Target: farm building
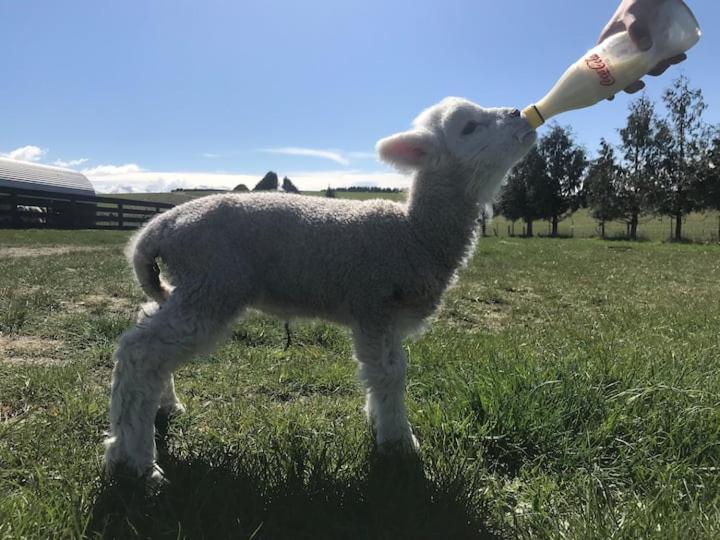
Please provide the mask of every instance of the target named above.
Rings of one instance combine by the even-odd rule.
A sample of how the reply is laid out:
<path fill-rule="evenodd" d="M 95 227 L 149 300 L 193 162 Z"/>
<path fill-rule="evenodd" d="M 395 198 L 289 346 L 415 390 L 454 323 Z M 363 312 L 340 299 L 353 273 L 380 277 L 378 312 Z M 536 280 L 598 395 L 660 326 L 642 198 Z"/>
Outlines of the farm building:
<path fill-rule="evenodd" d="M 0 227 L 50 226 L 63 228 L 92 226 L 96 215 L 95 192 L 91 182 L 82 174 L 71 170 L 0 158 Z"/>
<path fill-rule="evenodd" d="M 95 196 L 95 192 L 91 183 L 83 174 L 71 170 L 0 158 L 0 188 L 10 188 L 36 190 L 75 195 Z"/>
<path fill-rule="evenodd" d="M 170 203 L 111 197 L 98 197 L 90 181 L 81 173 L 66 169 L 16 161 L 0 158 L 0 228 L 116 229 L 127 230 L 138 228 L 151 217 L 175 206 Z"/>

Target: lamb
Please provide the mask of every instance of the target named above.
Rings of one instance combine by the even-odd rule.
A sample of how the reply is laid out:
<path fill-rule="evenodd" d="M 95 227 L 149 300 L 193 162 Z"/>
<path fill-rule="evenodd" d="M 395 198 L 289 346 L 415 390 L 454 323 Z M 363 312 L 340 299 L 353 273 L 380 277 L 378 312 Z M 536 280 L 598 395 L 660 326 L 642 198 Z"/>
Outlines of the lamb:
<path fill-rule="evenodd" d="M 509 169 L 524 156 L 536 140 L 536 134 L 517 109 L 485 109 L 462 98 L 448 98 L 419 115 L 411 130 L 383 139 L 376 145 L 381 159 L 414 176 L 407 204 L 379 200 L 367 202 L 273 194 L 221 194 L 188 202 L 154 218 L 133 239 L 127 253 L 142 289 L 153 301 L 137 324 L 120 337 L 112 379 L 109 435 L 105 442 L 107 470 L 112 473 L 120 466 L 151 481 L 163 481 L 163 472 L 155 461 L 154 422 L 156 414 L 169 415 L 185 411 L 174 391 L 173 370 L 196 355 L 210 352 L 234 320 L 250 307 L 287 319 L 299 317 L 318 318 L 348 326 L 351 330 L 360 379 L 366 390 L 366 413 L 379 450 L 413 452 L 419 447 L 407 418 L 404 400 L 407 361 L 402 340 L 424 327 L 474 247 L 476 223 L 482 207 L 493 199 Z M 167 270 L 161 278 L 157 258 Z"/>

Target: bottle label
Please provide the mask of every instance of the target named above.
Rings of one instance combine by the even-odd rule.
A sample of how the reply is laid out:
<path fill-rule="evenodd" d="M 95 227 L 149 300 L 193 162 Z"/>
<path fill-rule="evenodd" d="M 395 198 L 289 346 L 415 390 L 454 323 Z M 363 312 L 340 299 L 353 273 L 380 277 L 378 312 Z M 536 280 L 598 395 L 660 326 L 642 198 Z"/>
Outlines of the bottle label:
<path fill-rule="evenodd" d="M 607 64 L 599 55 L 595 53 L 586 58 L 585 61 L 586 65 L 597 74 L 600 80 L 600 84 L 603 86 L 615 86 L 616 80 Z"/>

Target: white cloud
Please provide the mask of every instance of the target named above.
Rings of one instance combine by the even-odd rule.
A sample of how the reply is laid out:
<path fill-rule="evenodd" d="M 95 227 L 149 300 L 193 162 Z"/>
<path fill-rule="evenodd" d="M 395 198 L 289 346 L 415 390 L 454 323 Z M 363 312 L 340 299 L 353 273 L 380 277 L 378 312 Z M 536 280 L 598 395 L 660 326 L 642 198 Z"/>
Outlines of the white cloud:
<path fill-rule="evenodd" d="M 330 150 L 315 149 L 295 147 L 284 147 L 280 148 L 263 149 L 260 151 L 269 153 L 296 156 L 314 157 L 329 160 L 345 166 L 349 165 L 350 161 L 339 152 Z"/>
<path fill-rule="evenodd" d="M 88 161 L 90 161 L 86 158 L 81 158 L 79 159 L 66 161 L 58 159 L 51 164 L 58 167 L 67 168 L 71 168 L 76 167 L 82 165 Z"/>
<path fill-rule="evenodd" d="M 133 174 L 141 173 L 142 169 L 136 164 L 125 164 L 123 165 L 102 165 L 82 170 L 82 173 L 89 177 L 96 177 L 111 176 Z"/>
<path fill-rule="evenodd" d="M 348 152 L 347 155 L 349 158 L 356 159 L 373 159 L 373 160 L 377 159 L 377 154 L 374 152 L 370 152 L 354 151 L 352 152 Z"/>
<path fill-rule="evenodd" d="M 203 152 L 202 157 L 206 158 L 213 159 L 217 158 L 222 157 L 221 154 L 213 153 L 204 153 Z"/>
<path fill-rule="evenodd" d="M 14 160 L 21 161 L 30 161 L 28 162 L 38 161 L 47 152 L 45 150 L 33 145 L 28 145 L 17 149 L 16 149 L 6 154 L 0 154 L 0 156 Z"/>

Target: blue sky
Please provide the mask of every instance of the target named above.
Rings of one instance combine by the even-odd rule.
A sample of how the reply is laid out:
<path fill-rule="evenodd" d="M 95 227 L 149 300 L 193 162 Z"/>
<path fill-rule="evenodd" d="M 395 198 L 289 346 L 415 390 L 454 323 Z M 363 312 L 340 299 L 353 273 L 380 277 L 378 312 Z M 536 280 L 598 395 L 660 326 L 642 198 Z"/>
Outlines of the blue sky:
<path fill-rule="evenodd" d="M 303 189 L 362 183 L 401 185 L 407 181 L 376 161 L 372 150 L 377 139 L 406 128 L 421 110 L 448 95 L 464 96 L 485 106 L 525 106 L 543 96 L 566 67 L 592 46 L 615 8 L 618 0 L 390 1 L 190 0 L 125 0 L 119 3 L 90 0 L 0 0 L 0 33 L 4 46 L 0 95 L 0 153 L 50 164 L 58 162 L 86 172 L 100 190 L 152 190 L 183 186 L 231 186 L 240 181 L 253 183 L 269 169 L 291 176 Z M 683 66 L 649 82 L 649 95 L 656 99 L 681 70 L 703 91 L 710 107 L 705 119 L 720 124 L 720 80 L 717 55 L 720 51 L 720 3 L 715 0 L 689 0 L 704 29 L 704 37 Z M 628 98 L 560 116 L 559 122 L 572 126 L 581 142 L 593 152 L 602 136 L 614 139 L 625 118 Z"/>

